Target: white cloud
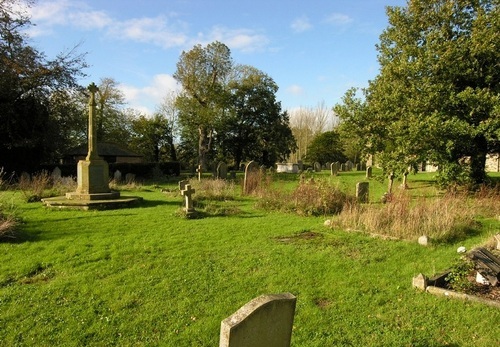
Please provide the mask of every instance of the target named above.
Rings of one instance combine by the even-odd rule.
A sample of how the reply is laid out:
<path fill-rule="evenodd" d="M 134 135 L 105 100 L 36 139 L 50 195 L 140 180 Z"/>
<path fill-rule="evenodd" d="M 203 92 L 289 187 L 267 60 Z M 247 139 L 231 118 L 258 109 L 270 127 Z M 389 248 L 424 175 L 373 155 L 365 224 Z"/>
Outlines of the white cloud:
<path fill-rule="evenodd" d="M 244 52 L 252 52 L 261 50 L 269 43 L 269 39 L 266 36 L 249 29 L 231 29 L 221 26 L 216 26 L 207 34 L 199 33 L 197 38 L 196 43 L 207 44 L 214 41 L 219 41 L 227 45 L 231 49 L 238 50 Z"/>
<path fill-rule="evenodd" d="M 291 25 L 292 30 L 297 33 L 300 33 L 308 30 L 312 28 L 312 26 L 310 23 L 308 18 L 304 16 L 294 20 Z"/>
<path fill-rule="evenodd" d="M 304 93 L 304 91 L 302 87 L 298 85 L 291 85 L 285 90 L 290 94 L 291 94 L 295 96 L 303 95 Z"/>
<path fill-rule="evenodd" d="M 264 35 L 249 29 L 232 29 L 221 26 L 215 26 L 207 33 L 200 34 L 190 39 L 187 33 L 188 29 L 188 24 L 174 19 L 174 14 L 151 17 L 132 18 L 124 21 L 116 20 L 103 11 L 97 11 L 90 8 L 82 2 L 63 0 L 53 0 L 38 3 L 29 11 L 33 21 L 38 25 L 28 32 L 32 37 L 51 34 L 59 26 L 72 26 L 84 30 L 100 30 L 112 38 L 152 44 L 166 49 L 174 47 L 189 47 L 197 43 L 208 43 L 217 40 L 226 44 L 232 49 L 248 52 L 261 50 L 269 43 L 269 39 Z"/>
<path fill-rule="evenodd" d="M 326 18 L 326 22 L 330 24 L 341 26 L 349 24 L 354 20 L 349 16 L 345 14 L 339 13 L 333 13 Z"/>
<path fill-rule="evenodd" d="M 187 36 L 182 32 L 182 25 L 178 25 L 174 24 L 169 27 L 169 22 L 167 18 L 163 16 L 159 16 L 154 18 L 149 17 L 137 18 L 121 22 L 114 22 L 107 32 L 113 37 L 124 39 L 130 39 L 137 42 L 150 43 L 165 48 L 178 47 L 184 45 L 187 41 Z M 180 26 L 181 28 L 176 28 L 176 26 Z"/>
<path fill-rule="evenodd" d="M 140 88 L 125 84 L 120 84 L 118 87 L 124 94 L 127 104 L 132 108 L 148 114 L 152 114 L 156 108 L 170 92 L 174 92 L 179 91 L 180 87 L 176 81 L 171 75 L 165 74 L 159 74 L 154 76 L 148 85 Z"/>

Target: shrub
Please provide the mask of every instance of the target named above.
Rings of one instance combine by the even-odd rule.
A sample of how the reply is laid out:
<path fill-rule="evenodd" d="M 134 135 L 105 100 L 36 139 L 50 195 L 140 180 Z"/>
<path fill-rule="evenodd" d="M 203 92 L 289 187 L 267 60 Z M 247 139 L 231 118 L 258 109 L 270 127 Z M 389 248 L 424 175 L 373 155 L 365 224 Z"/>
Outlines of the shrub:
<path fill-rule="evenodd" d="M 448 283 L 449 287 L 453 290 L 465 293 L 472 293 L 475 286 L 474 283 L 470 280 L 470 276 L 473 276 L 474 268 L 474 262 L 467 257 L 463 256 L 458 260 L 454 263 L 445 279 Z"/>
<path fill-rule="evenodd" d="M 345 205 L 354 203 L 355 198 L 341 191 L 339 187 L 334 187 L 322 180 L 316 180 L 312 179 L 308 181 L 303 181 L 298 185 L 296 189 L 291 192 L 278 191 L 270 188 L 266 190 L 257 204 L 258 207 L 268 209 L 294 212 L 300 215 L 309 216 L 315 216 L 332 214 L 336 214 L 340 213 Z"/>

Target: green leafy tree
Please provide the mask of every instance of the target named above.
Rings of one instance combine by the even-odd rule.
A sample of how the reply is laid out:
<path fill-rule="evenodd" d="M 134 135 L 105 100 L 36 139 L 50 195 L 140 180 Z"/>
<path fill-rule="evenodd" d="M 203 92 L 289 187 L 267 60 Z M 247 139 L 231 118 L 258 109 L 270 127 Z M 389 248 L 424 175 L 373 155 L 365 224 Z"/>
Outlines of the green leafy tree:
<path fill-rule="evenodd" d="M 143 154 L 146 160 L 152 162 L 156 162 L 167 161 L 169 156 L 171 153 L 170 147 L 172 144 L 171 134 L 172 136 L 171 126 L 164 115 L 156 113 L 151 117 L 147 117 L 143 115 L 136 118 L 132 121 L 132 131 L 133 135 L 131 141 L 132 148 Z"/>
<path fill-rule="evenodd" d="M 466 178 L 462 183 L 482 183 L 485 179 L 485 160 L 487 153 L 499 150 L 500 84 L 500 15 L 497 0 L 411 0 L 406 7 L 389 7 L 387 11 L 390 24 L 380 37 L 379 50 L 380 74 L 370 84 L 366 92 L 366 110 L 344 117 L 345 122 L 355 122 L 366 135 L 365 143 L 373 153 L 380 153 L 379 157 L 386 170 L 400 170 L 422 160 L 429 160 L 439 165 L 446 181 L 451 182 Z M 470 158 L 469 163 L 463 158 Z"/>
<path fill-rule="evenodd" d="M 176 107 L 177 92 L 169 92 L 164 98 L 159 106 L 158 105 L 157 114 L 158 114 L 165 118 L 168 125 L 166 128 L 167 133 L 166 138 L 168 142 L 168 146 L 170 150 L 170 159 L 173 161 L 177 161 L 177 152 L 175 142 L 179 135 L 178 111 Z"/>
<path fill-rule="evenodd" d="M 340 136 L 337 130 L 332 130 L 320 134 L 315 137 L 311 143 L 308 148 L 308 153 L 306 159 L 310 162 L 318 162 L 322 164 L 329 162 L 335 162 L 337 161 L 342 162 L 346 161 L 346 157 L 343 152 L 343 148 Z"/>
<path fill-rule="evenodd" d="M 49 119 L 48 132 L 47 136 L 52 140 L 47 143 L 48 153 L 46 161 L 54 163 L 61 159 L 69 148 L 75 148 L 87 142 L 88 110 L 88 104 L 82 89 L 69 89 L 54 92 L 50 95 L 49 104 Z"/>
<path fill-rule="evenodd" d="M 123 145 L 128 142 L 131 132 L 131 119 L 124 108 L 126 103 L 124 94 L 118 87 L 118 82 L 114 79 L 109 77 L 101 78 L 98 86 L 99 90 L 96 96 L 97 109 L 98 109 L 96 120 L 96 131 L 98 142 L 107 142 L 118 143 Z"/>
<path fill-rule="evenodd" d="M 233 64 L 229 48 L 221 42 L 213 42 L 204 47 L 197 45 L 189 51 L 181 54 L 174 77 L 181 85 L 183 90 L 176 100 L 176 105 L 179 112 L 179 123 L 182 129 L 183 138 L 193 138 L 193 134 L 197 133 L 198 145 L 198 162 L 206 170 L 208 157 L 212 148 L 216 125 L 227 110 L 228 96 L 227 83 Z"/>
<path fill-rule="evenodd" d="M 267 166 L 273 165 L 279 160 L 283 160 L 295 147 L 295 142 L 289 126 L 288 113 L 281 111 L 281 105 L 276 99 L 277 86 L 273 79 L 261 71 L 251 66 L 241 65 L 234 68 L 233 77 L 229 85 L 231 92 L 230 106 L 225 117 L 221 119 L 218 129 L 217 136 L 218 147 L 223 157 L 233 157 L 235 167 L 239 167 L 240 163 L 247 160 L 255 160 Z"/>
<path fill-rule="evenodd" d="M 12 0 L 1 0 L 0 6 L 0 166 L 4 166 L 8 170 L 27 170 L 34 169 L 37 164 L 48 159 L 53 148 L 51 135 L 55 132 L 56 125 L 51 124 L 50 109 L 49 105 L 51 96 L 60 91 L 78 88 L 77 79 L 84 75 L 82 71 L 86 66 L 84 59 L 84 54 L 76 54 L 76 48 L 60 54 L 53 60 L 46 59 L 45 55 L 29 44 L 22 31 L 31 26 L 30 19 L 17 10 L 23 4 L 31 5 L 32 1 Z"/>

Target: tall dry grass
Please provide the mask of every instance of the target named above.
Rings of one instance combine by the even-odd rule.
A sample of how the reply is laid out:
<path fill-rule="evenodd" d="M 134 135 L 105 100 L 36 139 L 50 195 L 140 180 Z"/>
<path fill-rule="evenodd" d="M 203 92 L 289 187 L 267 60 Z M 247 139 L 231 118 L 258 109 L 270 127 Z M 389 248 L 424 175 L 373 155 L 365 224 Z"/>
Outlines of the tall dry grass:
<path fill-rule="evenodd" d="M 484 190 L 480 195 L 471 195 L 466 193 L 456 194 L 448 194 L 439 198 L 421 198 L 413 199 L 408 191 L 402 191 L 395 195 L 390 203 L 382 205 L 361 205 L 356 203 L 348 204 L 332 222 L 332 226 L 343 229 L 361 231 L 388 237 L 402 239 L 415 239 L 421 236 L 426 235 L 437 242 L 447 242 L 462 239 L 479 229 L 480 225 L 477 221 L 477 216 L 491 217 L 498 214 L 500 195 L 489 190 L 487 194 Z"/>
<path fill-rule="evenodd" d="M 46 171 L 45 170 L 32 175 L 26 174 L 22 174 L 19 178 L 17 186 L 24 196 L 27 202 L 35 202 L 39 201 L 43 198 L 52 196 L 63 195 L 67 192 L 75 191 L 77 185 L 76 180 L 72 177 L 62 177 L 55 179 Z"/>
<path fill-rule="evenodd" d="M 13 238 L 15 238 L 15 234 L 14 234 L 17 223 L 16 219 L 13 216 L 9 215 L 4 215 L 0 213 L 0 241 L 4 239 Z"/>

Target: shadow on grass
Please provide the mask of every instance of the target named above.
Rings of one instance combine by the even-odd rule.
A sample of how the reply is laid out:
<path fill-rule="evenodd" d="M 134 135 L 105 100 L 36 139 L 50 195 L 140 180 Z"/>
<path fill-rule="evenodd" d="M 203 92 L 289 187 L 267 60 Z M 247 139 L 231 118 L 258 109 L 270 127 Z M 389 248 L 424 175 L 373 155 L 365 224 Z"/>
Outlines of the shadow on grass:
<path fill-rule="evenodd" d="M 0 245 L 1 243 L 8 244 L 21 244 L 21 243 L 37 241 L 39 239 L 38 234 L 39 233 L 29 233 L 25 231 L 20 228 L 16 228 L 16 229 L 12 231 L 5 235 L 1 235 L 0 238 Z"/>

